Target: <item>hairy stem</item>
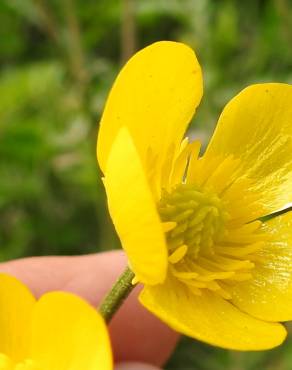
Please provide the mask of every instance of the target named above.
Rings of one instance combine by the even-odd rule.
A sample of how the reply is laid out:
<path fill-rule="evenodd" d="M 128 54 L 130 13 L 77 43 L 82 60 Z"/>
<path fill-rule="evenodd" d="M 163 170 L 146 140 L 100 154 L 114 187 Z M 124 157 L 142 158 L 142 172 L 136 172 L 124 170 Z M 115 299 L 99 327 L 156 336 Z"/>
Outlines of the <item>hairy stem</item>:
<path fill-rule="evenodd" d="M 135 276 L 135 274 L 128 267 L 118 279 L 104 299 L 99 308 L 101 314 L 107 323 L 111 320 L 113 316 L 120 307 L 131 292 L 135 286 L 132 282 Z"/>

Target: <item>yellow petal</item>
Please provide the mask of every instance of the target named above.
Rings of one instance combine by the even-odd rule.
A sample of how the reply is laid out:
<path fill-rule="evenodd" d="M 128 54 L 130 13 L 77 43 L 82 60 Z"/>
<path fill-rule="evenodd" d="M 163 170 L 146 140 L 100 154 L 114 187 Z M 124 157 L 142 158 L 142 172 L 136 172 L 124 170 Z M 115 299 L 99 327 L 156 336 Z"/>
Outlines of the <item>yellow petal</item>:
<path fill-rule="evenodd" d="M 255 182 L 254 189 L 260 196 L 260 205 L 265 209 L 264 213 L 269 213 L 281 208 L 292 201 L 292 155 L 292 85 L 270 83 L 249 86 L 228 103 L 220 117 L 217 127 L 209 145 L 205 156 L 206 160 L 216 157 L 224 158 L 231 156 L 240 161 L 237 176 L 246 176 Z"/>
<path fill-rule="evenodd" d="M 100 167 L 105 172 L 107 160 L 115 137 L 121 127 L 127 127 L 132 137 L 143 164 L 147 161 L 147 156 L 149 152 L 160 161 L 160 170 L 170 151 L 171 146 L 178 147 L 186 129 L 201 99 L 202 93 L 202 78 L 201 69 L 193 50 L 181 43 L 166 41 L 162 41 L 153 44 L 143 49 L 134 55 L 123 68 L 117 78 L 109 95 L 100 124 L 97 148 L 97 155 Z"/>
<path fill-rule="evenodd" d="M 20 360 L 28 354 L 28 346 L 30 331 L 30 324 L 31 314 L 35 303 L 35 299 L 27 287 L 15 278 L 5 274 L 0 274 L 0 352 L 1 352 L 17 361 Z"/>
<path fill-rule="evenodd" d="M 201 296 L 192 294 L 190 290 L 176 279 L 169 277 L 165 284 L 144 288 L 140 296 L 140 300 L 143 305 L 174 329 L 179 332 L 210 344 L 228 349 L 241 350 L 262 350 L 272 348 L 281 344 L 286 336 L 286 331 L 281 324 L 269 323 L 256 319 L 242 312 L 230 303 L 212 292 L 203 291 Z"/>
<path fill-rule="evenodd" d="M 251 270 L 252 279 L 237 284 L 228 291 L 232 294 L 234 304 L 241 309 L 258 318 L 269 321 L 283 321 L 292 320 L 292 212 L 288 212 L 269 221 L 266 225 L 266 232 L 271 233 L 273 237 L 270 241 L 266 242 L 266 246 L 257 253 L 258 259 L 255 269 Z"/>
<path fill-rule="evenodd" d="M 32 339 L 31 358 L 39 365 L 42 370 L 112 370 L 112 358 L 109 338 L 104 321 L 96 310 L 80 298 L 69 293 L 59 292 L 52 292 L 44 295 L 37 303 L 33 314 L 32 329 Z"/>
<path fill-rule="evenodd" d="M 167 249 L 162 224 L 156 209 L 155 203 L 145 175 L 144 170 L 135 147 L 129 134 L 127 129 L 123 127 L 120 131 L 113 145 L 108 161 L 106 175 L 104 180 L 108 201 L 109 211 L 123 247 L 127 254 L 132 268 L 139 281 L 148 284 L 156 284 L 164 281 L 167 267 Z"/>
<path fill-rule="evenodd" d="M 0 369 L 3 370 L 14 370 L 14 365 L 12 361 L 9 357 L 2 353 L 0 353 Z"/>

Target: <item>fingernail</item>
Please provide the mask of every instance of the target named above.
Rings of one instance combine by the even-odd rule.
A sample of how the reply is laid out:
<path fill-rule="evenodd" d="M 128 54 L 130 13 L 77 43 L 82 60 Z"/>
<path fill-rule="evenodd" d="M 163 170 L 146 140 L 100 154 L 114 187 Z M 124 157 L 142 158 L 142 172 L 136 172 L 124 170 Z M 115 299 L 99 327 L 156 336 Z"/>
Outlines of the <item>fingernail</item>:
<path fill-rule="evenodd" d="M 128 363 L 121 363 L 117 365 L 116 364 L 115 370 L 161 370 L 161 369 L 155 366 L 147 364 L 135 362 L 130 362 L 132 363 L 126 362 Z"/>

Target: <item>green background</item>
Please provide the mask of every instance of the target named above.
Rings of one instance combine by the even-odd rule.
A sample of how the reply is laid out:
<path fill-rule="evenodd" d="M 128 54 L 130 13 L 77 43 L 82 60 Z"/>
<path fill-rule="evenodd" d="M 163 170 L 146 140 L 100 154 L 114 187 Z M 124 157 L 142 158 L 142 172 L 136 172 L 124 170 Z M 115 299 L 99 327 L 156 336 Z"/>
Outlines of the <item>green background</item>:
<path fill-rule="evenodd" d="M 157 40 L 166 39 L 183 41 L 194 47 L 204 71 L 205 91 L 204 98 L 191 129 L 191 137 L 199 137 L 206 145 L 221 110 L 232 96 L 251 83 L 269 81 L 292 82 L 292 2 L 287 0 L 125 0 L 0 0 L 0 238 L 0 257 L 2 261 L 23 256 L 55 254 L 81 254 L 117 248 L 119 244 L 107 213 L 104 193 L 95 156 L 97 125 L 109 89 L 121 65 L 134 51 Z M 247 370 L 257 369 L 272 370 L 292 370 L 291 339 L 278 349 L 266 352 L 240 353 L 217 349 L 188 339 L 183 339 L 166 369 Z"/>

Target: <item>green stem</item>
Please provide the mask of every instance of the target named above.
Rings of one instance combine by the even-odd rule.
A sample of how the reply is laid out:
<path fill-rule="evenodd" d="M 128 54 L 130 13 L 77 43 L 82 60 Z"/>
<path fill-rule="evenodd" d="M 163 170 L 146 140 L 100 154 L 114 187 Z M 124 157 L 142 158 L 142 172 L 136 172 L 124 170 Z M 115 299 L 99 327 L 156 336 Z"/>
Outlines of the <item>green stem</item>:
<path fill-rule="evenodd" d="M 107 323 L 111 320 L 113 316 L 120 307 L 131 292 L 135 286 L 132 282 L 135 275 L 128 267 L 126 269 L 118 279 L 104 299 L 99 308 L 99 311 Z"/>

